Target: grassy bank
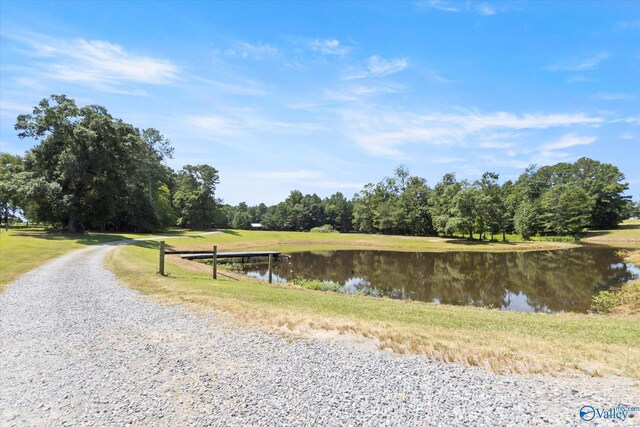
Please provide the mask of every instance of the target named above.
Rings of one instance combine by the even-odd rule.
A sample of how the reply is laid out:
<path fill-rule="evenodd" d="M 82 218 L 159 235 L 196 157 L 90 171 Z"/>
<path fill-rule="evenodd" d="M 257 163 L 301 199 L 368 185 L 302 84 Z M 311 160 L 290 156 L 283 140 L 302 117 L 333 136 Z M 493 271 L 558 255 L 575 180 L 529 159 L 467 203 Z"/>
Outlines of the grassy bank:
<path fill-rule="evenodd" d="M 626 262 L 634 264 L 640 268 L 640 220 L 627 220 L 615 230 L 589 231 L 586 236 L 582 240 L 587 243 L 593 244 L 604 245 L 624 249 L 621 253 Z M 633 282 L 623 286 L 618 290 L 610 291 L 610 304 L 612 305 L 609 311 L 616 314 L 622 314 L 640 316 L 640 278 Z"/>
<path fill-rule="evenodd" d="M 170 246 L 176 249 L 204 250 L 211 251 L 212 244 L 218 245 L 218 249 L 222 251 L 241 250 L 249 249 L 254 250 L 274 250 L 288 252 L 323 250 L 360 249 L 385 250 L 411 252 L 481 251 L 486 252 L 503 252 L 559 249 L 575 247 L 573 243 L 561 242 L 535 241 L 522 242 L 506 242 L 470 241 L 463 239 L 450 239 L 433 237 L 393 236 L 362 234 L 257 231 L 235 230 L 226 230 L 222 232 L 203 236 L 191 236 L 183 238 L 173 239 L 167 242 Z"/>
<path fill-rule="evenodd" d="M 248 322 L 257 323 L 269 329 L 306 330 L 325 330 L 356 334 L 371 338 L 382 348 L 390 348 L 396 351 L 423 354 L 438 360 L 459 362 L 470 365 L 481 365 L 498 372 L 550 372 L 564 370 L 578 370 L 595 375 L 612 374 L 639 378 L 637 367 L 640 363 L 640 323 L 637 318 L 618 316 L 526 314 L 466 307 L 439 306 L 430 304 L 320 292 L 283 285 L 276 286 L 248 281 L 214 280 L 201 267 L 178 261 L 168 263 L 169 277 L 161 277 L 155 274 L 157 267 L 157 250 L 149 247 L 127 246 L 111 252 L 106 263 L 125 284 L 169 303 L 189 303 L 204 309 L 220 309 Z M 207 236 L 193 241 L 208 245 L 214 240 Z M 227 242 L 237 244 L 236 235 L 229 234 Z M 221 244 L 222 236 L 214 235 L 216 242 L 224 248 L 232 248 Z M 260 242 L 270 242 L 269 233 L 259 233 L 265 238 Z M 396 237 L 392 239 L 387 248 L 398 243 Z M 275 249 L 283 246 L 261 246 L 257 247 Z M 191 240 L 179 239 L 181 245 Z"/>
<path fill-rule="evenodd" d="M 622 286 L 619 290 L 614 292 L 616 300 L 614 306 L 611 311 L 616 314 L 634 315 L 640 318 L 640 277 L 633 282 Z M 627 263 L 631 263 L 640 268 L 640 250 L 628 250 L 624 252 L 624 258 Z"/>

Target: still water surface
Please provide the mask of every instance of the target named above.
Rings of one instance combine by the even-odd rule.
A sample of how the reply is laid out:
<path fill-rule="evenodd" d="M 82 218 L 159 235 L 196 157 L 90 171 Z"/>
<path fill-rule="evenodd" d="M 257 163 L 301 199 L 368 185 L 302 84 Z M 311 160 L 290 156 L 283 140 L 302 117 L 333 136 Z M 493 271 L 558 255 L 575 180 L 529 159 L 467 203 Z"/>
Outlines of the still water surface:
<path fill-rule="evenodd" d="M 619 286 L 638 276 L 640 270 L 632 265 L 624 263 L 614 248 L 582 247 L 568 250 L 515 253 L 485 253 L 463 252 L 439 253 L 410 253 L 362 250 L 305 252 L 292 254 L 291 259 L 278 261 L 274 267 L 274 281 L 283 282 L 293 281 L 295 277 L 330 281 L 340 284 L 346 292 L 357 292 L 373 295 L 457 305 L 471 305 L 517 311 L 572 312 L 587 312 L 593 295 L 612 286 Z M 246 273 L 254 277 L 266 279 L 267 265 L 251 264 L 244 267 Z"/>

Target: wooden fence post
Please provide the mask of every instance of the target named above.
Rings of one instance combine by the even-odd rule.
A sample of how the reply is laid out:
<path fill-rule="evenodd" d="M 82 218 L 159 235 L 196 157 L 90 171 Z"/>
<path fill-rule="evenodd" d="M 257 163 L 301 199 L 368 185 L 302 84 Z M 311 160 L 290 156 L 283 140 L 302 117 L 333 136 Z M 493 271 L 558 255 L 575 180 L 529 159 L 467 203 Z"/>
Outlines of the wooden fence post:
<path fill-rule="evenodd" d="M 165 241 L 160 241 L 159 262 L 159 271 L 162 276 L 165 276 L 164 269 L 165 247 Z"/>
<path fill-rule="evenodd" d="M 273 258 L 273 254 L 270 253 L 268 257 L 268 282 L 271 283 L 272 283 L 272 274 Z"/>
<path fill-rule="evenodd" d="M 213 248 L 213 260 L 212 264 L 213 268 L 212 277 L 214 280 L 217 279 L 217 245 L 214 245 Z"/>

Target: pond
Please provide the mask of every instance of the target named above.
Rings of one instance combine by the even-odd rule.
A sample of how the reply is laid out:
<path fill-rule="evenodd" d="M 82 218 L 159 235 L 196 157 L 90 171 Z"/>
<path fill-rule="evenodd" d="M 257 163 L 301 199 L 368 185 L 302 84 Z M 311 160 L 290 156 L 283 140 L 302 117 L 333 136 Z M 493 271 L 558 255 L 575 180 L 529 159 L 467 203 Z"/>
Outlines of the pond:
<path fill-rule="evenodd" d="M 330 281 L 339 284 L 344 292 L 456 305 L 470 305 L 526 312 L 585 312 L 590 308 L 592 295 L 613 286 L 620 286 L 638 276 L 640 270 L 632 265 L 624 263 L 615 249 L 598 247 L 581 247 L 576 249 L 517 253 L 488 253 L 466 252 L 434 253 L 413 253 L 359 250 L 301 252 L 274 263 L 274 282 L 290 282 L 300 278 Z M 267 280 L 267 264 L 250 264 L 243 267 L 248 275 Z"/>

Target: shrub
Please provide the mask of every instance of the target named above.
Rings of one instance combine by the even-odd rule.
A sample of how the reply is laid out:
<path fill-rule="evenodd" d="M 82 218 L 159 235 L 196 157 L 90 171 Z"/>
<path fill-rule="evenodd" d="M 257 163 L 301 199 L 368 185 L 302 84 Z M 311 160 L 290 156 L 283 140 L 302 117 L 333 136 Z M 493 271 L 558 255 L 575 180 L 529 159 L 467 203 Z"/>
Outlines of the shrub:
<path fill-rule="evenodd" d="M 342 288 L 340 284 L 330 281 L 315 280 L 305 279 L 299 279 L 295 281 L 296 285 L 312 290 L 329 291 L 339 292 Z"/>
<path fill-rule="evenodd" d="M 632 314 L 640 314 L 640 280 L 636 280 L 635 282 L 623 285 L 619 294 L 618 295 L 620 304 L 622 309 L 626 312 Z"/>
<path fill-rule="evenodd" d="M 620 302 L 619 295 L 615 292 L 604 290 L 606 291 L 602 291 L 597 295 L 592 298 L 592 310 L 597 313 L 607 313 L 611 311 L 614 307 L 618 306 Z"/>
<path fill-rule="evenodd" d="M 336 232 L 332 226 L 328 224 L 326 224 L 320 227 L 315 227 L 310 230 L 310 232 L 325 233 L 329 233 Z"/>

